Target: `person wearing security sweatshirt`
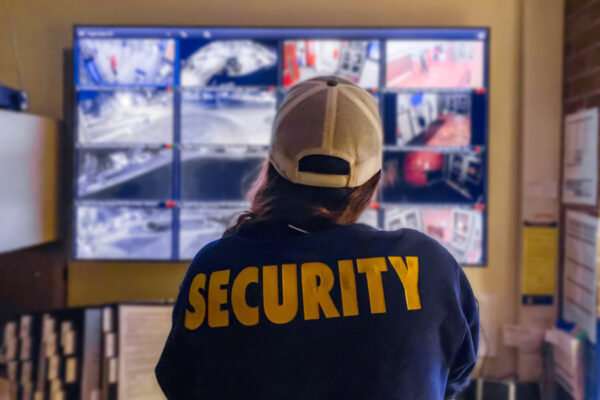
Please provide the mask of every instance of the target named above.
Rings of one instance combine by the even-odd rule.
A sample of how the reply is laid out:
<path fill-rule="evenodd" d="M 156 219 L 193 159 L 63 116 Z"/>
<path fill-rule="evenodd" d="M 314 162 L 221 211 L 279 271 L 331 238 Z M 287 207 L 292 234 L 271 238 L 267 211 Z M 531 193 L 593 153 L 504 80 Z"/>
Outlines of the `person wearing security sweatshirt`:
<path fill-rule="evenodd" d="M 477 359 L 479 328 L 478 306 L 467 278 L 455 259 L 436 241 L 415 230 L 382 231 L 356 222 L 376 192 L 381 173 L 383 136 L 376 101 L 367 91 L 340 77 L 319 77 L 297 84 L 287 94 L 274 121 L 269 156 L 254 188 L 251 206 L 221 238 L 198 251 L 186 274 L 173 312 L 172 327 L 155 372 L 159 383 L 168 399 L 452 399 L 466 386 Z"/>

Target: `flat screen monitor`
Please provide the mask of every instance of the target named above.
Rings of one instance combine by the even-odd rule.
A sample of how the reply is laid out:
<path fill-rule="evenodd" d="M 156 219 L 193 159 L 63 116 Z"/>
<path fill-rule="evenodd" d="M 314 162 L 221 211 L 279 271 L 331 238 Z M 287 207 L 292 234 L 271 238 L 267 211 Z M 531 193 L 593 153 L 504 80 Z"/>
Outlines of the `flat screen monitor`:
<path fill-rule="evenodd" d="M 350 80 L 371 93 L 379 105 L 384 134 L 382 177 L 377 199 L 358 221 L 380 229 L 416 228 L 441 242 L 463 265 L 485 265 L 486 257 L 488 78 L 489 32 L 488 28 L 284 28 L 76 26 L 74 32 L 75 129 L 73 259 L 94 260 L 189 260 L 206 244 L 217 239 L 249 205 L 248 192 L 265 162 L 275 113 L 291 85 L 320 75 L 335 75 Z"/>

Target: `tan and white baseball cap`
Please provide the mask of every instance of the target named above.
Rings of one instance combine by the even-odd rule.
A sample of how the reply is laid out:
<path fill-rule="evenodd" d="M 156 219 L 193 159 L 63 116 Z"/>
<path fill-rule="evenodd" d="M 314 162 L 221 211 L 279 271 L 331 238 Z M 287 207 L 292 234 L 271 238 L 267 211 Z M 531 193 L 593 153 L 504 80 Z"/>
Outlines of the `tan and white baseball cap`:
<path fill-rule="evenodd" d="M 291 88 L 278 111 L 273 125 L 269 158 L 271 163 L 283 177 L 295 183 L 312 186 L 339 188 L 346 187 L 356 187 L 365 183 L 381 169 L 383 136 L 380 118 L 376 101 L 370 93 L 349 81 L 335 76 L 326 76 L 311 79 L 300 83 Z"/>

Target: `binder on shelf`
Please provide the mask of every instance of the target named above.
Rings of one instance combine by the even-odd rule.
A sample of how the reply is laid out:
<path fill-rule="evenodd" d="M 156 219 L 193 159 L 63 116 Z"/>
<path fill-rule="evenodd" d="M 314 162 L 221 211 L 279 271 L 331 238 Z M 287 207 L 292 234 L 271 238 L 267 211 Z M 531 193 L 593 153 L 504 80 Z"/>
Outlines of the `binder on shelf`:
<path fill-rule="evenodd" d="M 19 324 L 17 319 L 6 321 L 2 331 L 2 360 L 5 365 L 6 377 L 9 383 L 11 392 L 10 394 L 11 398 L 17 398 L 18 390 L 19 373 L 20 373 L 19 367 L 18 354 L 17 354 L 19 345 L 18 341 L 19 339 L 18 330 Z"/>
<path fill-rule="evenodd" d="M 117 305 L 113 304 L 102 307 L 102 344 L 101 348 L 102 356 L 102 400 L 110 400 L 117 399 L 117 383 L 118 375 L 117 368 L 118 358 L 116 341 L 117 337 L 115 326 L 117 325 L 116 319 Z"/>
<path fill-rule="evenodd" d="M 40 349 L 41 321 L 41 315 L 36 313 L 28 313 L 20 316 L 18 325 L 19 337 L 19 356 L 18 358 L 20 378 L 17 389 L 19 398 L 25 400 L 33 399 L 37 377 L 38 357 Z"/>
<path fill-rule="evenodd" d="M 85 307 L 72 309 L 62 310 L 57 313 L 56 317 L 60 324 L 57 328 L 59 350 L 58 361 L 59 365 L 58 370 L 58 374 L 53 374 L 53 378 L 58 380 L 59 384 L 51 380 L 50 385 L 50 394 L 67 400 L 80 399 L 80 393 L 81 372 L 82 365 L 81 360 L 83 355 L 84 321 L 86 311 Z"/>
<path fill-rule="evenodd" d="M 96 308 L 89 308 L 85 310 L 83 325 L 83 340 L 81 364 L 80 389 L 80 396 L 81 400 L 99 400 L 101 392 L 101 354 L 102 332 L 102 309 Z"/>
<path fill-rule="evenodd" d="M 41 336 L 39 340 L 40 345 L 40 349 L 38 353 L 37 378 L 35 383 L 34 396 L 34 400 L 46 400 L 51 393 L 49 378 L 54 376 L 58 369 L 57 350 L 58 347 L 56 330 L 57 320 L 52 312 L 45 312 L 41 317 Z"/>

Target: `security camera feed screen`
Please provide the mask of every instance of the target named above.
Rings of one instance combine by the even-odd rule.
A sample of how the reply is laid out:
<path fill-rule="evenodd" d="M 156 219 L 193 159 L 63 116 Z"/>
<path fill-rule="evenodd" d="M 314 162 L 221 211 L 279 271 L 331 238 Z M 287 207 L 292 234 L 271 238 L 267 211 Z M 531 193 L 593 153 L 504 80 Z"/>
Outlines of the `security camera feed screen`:
<path fill-rule="evenodd" d="M 173 92 L 158 89 L 126 90 L 82 90 L 77 93 L 77 106 L 78 136 L 79 143 L 89 144 L 114 143 L 173 143 Z"/>
<path fill-rule="evenodd" d="M 169 39 L 78 39 L 77 54 L 77 70 L 79 84 L 83 86 L 118 86 L 122 85 L 131 86 L 166 86 L 174 84 L 175 40 Z"/>
<path fill-rule="evenodd" d="M 83 149 L 78 152 L 77 194 L 80 199 L 107 199 L 166 200 L 172 198 L 173 150 L 161 148 L 147 148 L 97 148 Z"/>
<path fill-rule="evenodd" d="M 180 245 L 179 254 L 182 259 L 192 259 L 200 249 L 209 243 L 222 237 L 226 229 L 234 225 L 237 218 L 248 208 L 247 204 L 228 204 L 214 205 L 208 204 L 188 205 L 182 206 L 179 212 L 179 247 Z"/>
<path fill-rule="evenodd" d="M 387 202 L 424 203 L 482 203 L 484 199 L 484 159 L 480 153 L 444 153 L 424 150 L 407 152 L 393 151 L 384 153 L 381 188 L 382 201 Z"/>
<path fill-rule="evenodd" d="M 410 41 L 400 40 L 391 40 L 386 42 L 386 86 L 393 88 L 480 88 L 484 87 L 484 44 L 480 41 L 455 41 L 421 40 Z"/>
<path fill-rule="evenodd" d="M 224 40 L 190 40 L 181 41 L 181 85 L 185 87 L 203 86 L 237 85 L 266 86 L 277 86 L 278 51 L 276 41 L 251 40 L 246 39 Z"/>
<path fill-rule="evenodd" d="M 379 88 L 380 62 L 380 42 L 376 40 L 320 40 L 310 39 L 308 40 L 293 40 L 283 42 L 283 86 L 288 87 L 300 82 L 314 77 L 326 75 L 335 75 L 351 81 L 365 88 Z"/>
<path fill-rule="evenodd" d="M 74 81 L 73 244 L 73 258 L 91 260 L 189 260 L 206 244 L 219 238 L 251 204 L 253 190 L 266 161 L 277 111 L 293 86 L 314 77 L 332 75 L 348 80 L 372 93 L 380 112 L 383 136 L 382 178 L 379 189 L 358 221 L 380 230 L 412 225 L 444 243 L 463 264 L 485 265 L 488 128 L 488 80 L 489 29 L 483 28 L 292 28 L 77 26 L 74 31 Z"/>
<path fill-rule="evenodd" d="M 275 116 L 277 99 L 275 93 L 267 90 L 247 89 L 249 90 L 202 90 L 186 91 L 182 93 L 181 120 L 181 139 L 183 143 L 191 143 L 211 145 L 257 145 L 268 146 L 271 133 L 271 127 Z"/>
<path fill-rule="evenodd" d="M 76 257 L 82 259 L 130 259 L 135 260 L 170 259 L 172 252 L 172 210 L 164 208 L 92 205 L 94 206 L 80 206 L 76 208 Z"/>
<path fill-rule="evenodd" d="M 420 146 L 449 147 L 465 147 L 471 145 L 471 106 L 469 93 L 441 92 L 415 92 L 411 93 L 396 94 L 396 144 L 403 146 L 413 145 Z"/>
<path fill-rule="evenodd" d="M 182 189 L 181 196 L 182 200 L 223 201 L 240 201 L 245 200 L 250 189 L 257 178 L 264 162 L 265 156 L 248 156 L 244 154 L 234 154 L 222 155 L 200 150 L 186 150 L 182 152 L 181 171 L 181 179 Z"/>
<path fill-rule="evenodd" d="M 461 264 L 478 264 L 482 262 L 483 246 L 483 210 L 469 207 L 449 207 L 405 206 L 389 205 L 383 208 L 384 218 L 384 229 L 389 230 L 395 230 L 403 228 L 415 229 L 425 233 L 438 241 L 450 251 Z"/>

